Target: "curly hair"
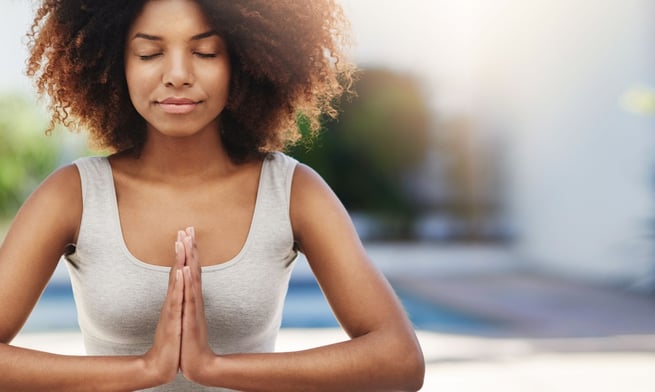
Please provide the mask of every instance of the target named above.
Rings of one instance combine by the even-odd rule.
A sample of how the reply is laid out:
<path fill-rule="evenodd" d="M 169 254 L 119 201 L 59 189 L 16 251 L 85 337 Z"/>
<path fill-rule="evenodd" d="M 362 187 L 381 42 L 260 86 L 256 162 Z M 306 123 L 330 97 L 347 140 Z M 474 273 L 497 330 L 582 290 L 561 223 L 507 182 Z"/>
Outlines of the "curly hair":
<path fill-rule="evenodd" d="M 227 42 L 231 65 L 230 91 L 227 104 L 220 116 L 222 141 L 233 161 L 244 161 L 258 157 L 269 151 L 282 149 L 301 138 L 296 120 L 302 119 L 313 133 L 319 131 L 321 116 L 336 117 L 338 98 L 352 86 L 355 69 L 346 52 L 350 45 L 349 24 L 340 6 L 333 0 L 300 1 L 296 0 L 195 0 L 203 10 L 210 24 Z M 86 130 L 99 147 L 117 151 L 141 148 L 146 138 L 145 120 L 137 113 L 129 98 L 124 67 L 124 55 L 127 32 L 147 0 L 43 0 L 28 34 L 30 54 L 27 64 L 27 75 L 34 78 L 38 94 L 50 96 L 49 106 L 52 113 L 50 132 L 57 122 L 75 130 Z"/>

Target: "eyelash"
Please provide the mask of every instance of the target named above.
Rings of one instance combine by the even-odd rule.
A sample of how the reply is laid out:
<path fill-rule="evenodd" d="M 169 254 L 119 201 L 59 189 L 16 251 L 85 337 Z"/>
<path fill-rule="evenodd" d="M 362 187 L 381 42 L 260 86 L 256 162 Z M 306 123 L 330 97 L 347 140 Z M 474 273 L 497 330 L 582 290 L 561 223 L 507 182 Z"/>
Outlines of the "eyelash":
<path fill-rule="evenodd" d="M 216 58 L 217 54 L 213 53 L 209 53 L 193 52 L 193 54 L 201 58 L 205 59 Z M 145 61 L 151 60 L 163 54 L 161 53 L 155 53 L 157 54 L 147 55 L 140 55 L 138 56 L 140 60 Z"/>
<path fill-rule="evenodd" d="M 201 58 L 216 58 L 217 56 L 217 54 L 213 53 L 208 53 L 194 52 L 194 54 Z"/>
<path fill-rule="evenodd" d="M 145 61 L 151 60 L 161 55 L 160 53 L 156 53 L 158 54 L 148 55 L 139 55 L 140 60 Z"/>

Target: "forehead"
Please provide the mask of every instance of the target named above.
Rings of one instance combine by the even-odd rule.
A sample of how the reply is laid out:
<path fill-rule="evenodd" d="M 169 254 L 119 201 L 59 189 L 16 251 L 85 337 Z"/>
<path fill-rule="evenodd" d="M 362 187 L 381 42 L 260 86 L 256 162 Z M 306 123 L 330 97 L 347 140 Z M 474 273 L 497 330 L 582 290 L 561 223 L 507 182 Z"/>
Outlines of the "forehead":
<path fill-rule="evenodd" d="M 138 32 L 145 32 L 165 36 L 188 35 L 192 35 L 209 30 L 211 27 L 202 9 L 195 0 L 148 0 L 146 2 L 130 28 L 129 35 L 131 37 Z"/>

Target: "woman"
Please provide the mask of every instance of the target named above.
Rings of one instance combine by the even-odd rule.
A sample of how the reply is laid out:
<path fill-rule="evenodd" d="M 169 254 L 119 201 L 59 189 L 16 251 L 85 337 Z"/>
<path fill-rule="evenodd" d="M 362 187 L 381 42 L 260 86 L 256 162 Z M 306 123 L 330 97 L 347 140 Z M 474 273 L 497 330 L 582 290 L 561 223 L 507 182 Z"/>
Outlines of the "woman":
<path fill-rule="evenodd" d="M 54 122 L 87 129 L 99 145 L 114 151 L 109 157 L 84 158 L 56 171 L 31 195 L 17 215 L 0 250 L 0 297 L 4 305 L 0 325 L 0 390 L 131 390 L 152 388 L 163 391 L 215 390 L 277 391 L 418 390 L 423 382 L 424 362 L 414 332 L 388 283 L 371 265 L 343 206 L 315 172 L 278 151 L 297 137 L 295 121 L 301 113 L 315 131 L 321 114 L 336 115 L 331 104 L 351 82 L 353 70 L 342 52 L 347 24 L 334 1 L 199 1 L 187 0 L 105 1 L 46 0 L 38 10 L 32 31 L 28 74 L 35 77 L 39 91 L 50 96 Z M 291 268 L 298 250 L 304 253 L 336 316 L 351 339 L 342 343 L 293 353 L 272 353 Z M 89 357 L 72 357 L 32 351 L 8 345 L 30 313 L 63 253 L 69 266 L 81 327 Z"/>

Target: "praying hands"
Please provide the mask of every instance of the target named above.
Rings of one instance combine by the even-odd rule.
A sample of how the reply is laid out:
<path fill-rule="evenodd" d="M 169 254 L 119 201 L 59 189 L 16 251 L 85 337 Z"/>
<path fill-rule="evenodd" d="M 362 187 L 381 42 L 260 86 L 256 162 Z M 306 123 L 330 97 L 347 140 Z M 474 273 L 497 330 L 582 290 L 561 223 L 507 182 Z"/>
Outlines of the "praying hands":
<path fill-rule="evenodd" d="M 164 383 L 172 381 L 180 369 L 187 379 L 202 384 L 204 369 L 216 356 L 208 345 L 207 330 L 207 322 L 205 317 L 202 292 L 200 267 L 194 229 L 190 227 L 183 231 L 179 231 L 175 245 L 175 263 L 170 272 L 167 294 L 156 331 L 152 347 L 144 356 L 148 369 Z"/>

